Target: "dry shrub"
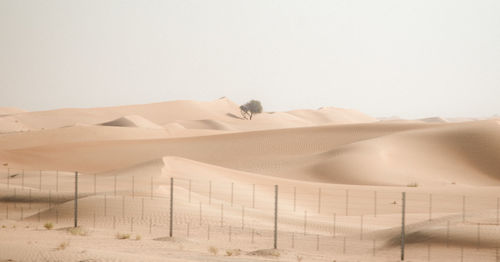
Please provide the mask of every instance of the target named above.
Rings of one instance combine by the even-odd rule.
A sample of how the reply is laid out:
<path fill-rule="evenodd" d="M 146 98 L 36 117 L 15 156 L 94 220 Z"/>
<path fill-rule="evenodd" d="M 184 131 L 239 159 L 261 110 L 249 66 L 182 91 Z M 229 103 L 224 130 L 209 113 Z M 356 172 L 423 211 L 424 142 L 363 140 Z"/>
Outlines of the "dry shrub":
<path fill-rule="evenodd" d="M 209 253 L 214 254 L 212 255 L 217 255 L 218 251 L 218 248 L 214 247 L 215 246 L 210 246 L 208 249 Z"/>
<path fill-rule="evenodd" d="M 86 236 L 88 235 L 88 231 L 80 227 L 73 227 L 68 229 L 68 233 L 70 233 L 72 235 L 82 236 Z"/>
<path fill-rule="evenodd" d="M 69 241 L 65 241 L 61 243 L 60 243 L 56 249 L 57 250 L 62 250 L 66 249 L 69 245 Z"/>
<path fill-rule="evenodd" d="M 226 250 L 226 256 L 239 256 L 241 254 L 241 250 L 239 249 L 228 249 L 230 250 Z"/>
<path fill-rule="evenodd" d="M 126 234 L 118 233 L 115 235 L 116 239 L 124 240 L 122 239 L 128 239 L 130 238 L 130 234 Z"/>
<path fill-rule="evenodd" d="M 142 236 L 140 235 L 136 235 L 135 240 L 139 241 L 140 240 L 142 239 Z"/>
<path fill-rule="evenodd" d="M 274 257 L 280 257 L 280 253 L 278 250 L 274 249 L 260 249 L 262 250 L 258 250 L 247 253 L 247 255 L 254 256 Z"/>
<path fill-rule="evenodd" d="M 53 223 L 51 222 L 46 222 L 44 225 L 44 226 L 47 230 L 51 230 L 53 227 Z"/>

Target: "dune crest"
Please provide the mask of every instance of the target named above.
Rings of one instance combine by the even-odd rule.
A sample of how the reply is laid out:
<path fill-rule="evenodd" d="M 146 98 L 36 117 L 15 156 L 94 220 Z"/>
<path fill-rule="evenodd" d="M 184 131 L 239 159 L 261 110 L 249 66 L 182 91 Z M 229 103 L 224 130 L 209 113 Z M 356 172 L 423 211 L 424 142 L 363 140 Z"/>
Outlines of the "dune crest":
<path fill-rule="evenodd" d="M 28 112 L 24 110 L 19 108 L 11 107 L 0 107 L 0 116 L 5 115 L 9 115 L 23 113 Z"/>
<path fill-rule="evenodd" d="M 149 120 L 143 117 L 136 115 L 127 115 L 129 116 L 124 116 L 114 120 L 108 122 L 102 123 L 99 125 L 106 126 L 127 127 L 135 127 L 151 129 L 162 129 L 161 125 L 156 124 Z"/>

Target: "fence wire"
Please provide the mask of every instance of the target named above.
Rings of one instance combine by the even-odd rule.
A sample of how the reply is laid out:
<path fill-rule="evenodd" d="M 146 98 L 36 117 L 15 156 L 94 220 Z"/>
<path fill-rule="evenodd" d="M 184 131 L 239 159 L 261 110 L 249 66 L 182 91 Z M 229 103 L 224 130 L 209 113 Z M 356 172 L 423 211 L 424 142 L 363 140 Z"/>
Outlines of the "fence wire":
<path fill-rule="evenodd" d="M 278 195 L 277 244 L 278 248 L 333 255 L 337 254 L 398 259 L 400 255 L 402 202 L 401 192 L 387 189 L 362 189 L 345 186 L 309 184 L 299 186 L 290 181 L 279 185 Z M 224 180 L 174 178 L 172 236 L 202 243 L 231 247 L 242 245 L 258 248 L 272 248 L 274 241 L 274 185 L 259 183 Z M 500 201 L 498 197 L 487 197 L 479 195 L 461 195 L 415 192 L 407 190 L 405 206 L 405 258 L 433 261 L 461 261 L 484 260 L 499 261 L 498 239 L 500 235 L 499 218 Z M 112 229 L 118 232 L 131 232 L 148 235 L 157 238 L 168 236 L 170 231 L 170 177 L 141 175 L 90 174 L 79 174 L 78 193 L 78 224 L 90 228 Z M 0 219 L 41 222 L 50 221 L 62 225 L 72 225 L 74 220 L 74 172 L 6 169 L 0 173 Z"/>

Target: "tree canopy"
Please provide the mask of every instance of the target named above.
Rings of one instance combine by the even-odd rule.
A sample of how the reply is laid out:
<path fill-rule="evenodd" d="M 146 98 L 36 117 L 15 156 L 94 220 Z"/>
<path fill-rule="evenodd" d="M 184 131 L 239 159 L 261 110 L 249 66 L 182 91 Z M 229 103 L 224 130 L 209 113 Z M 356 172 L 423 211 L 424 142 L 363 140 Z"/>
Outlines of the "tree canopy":
<path fill-rule="evenodd" d="M 245 104 L 240 106 L 240 111 L 243 118 L 252 120 L 253 115 L 257 114 L 262 113 L 263 109 L 263 108 L 260 101 L 256 100 L 251 100 Z"/>

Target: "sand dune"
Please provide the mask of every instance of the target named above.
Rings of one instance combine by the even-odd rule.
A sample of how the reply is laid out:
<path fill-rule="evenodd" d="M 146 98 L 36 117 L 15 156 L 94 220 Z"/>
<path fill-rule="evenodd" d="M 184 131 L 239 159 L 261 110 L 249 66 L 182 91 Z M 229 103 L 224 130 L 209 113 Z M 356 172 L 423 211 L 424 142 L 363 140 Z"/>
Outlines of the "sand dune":
<path fill-rule="evenodd" d="M 138 140 L 143 139 L 166 138 L 170 137 L 166 131 L 162 129 L 138 128 L 131 128 L 111 126 L 91 126 L 77 125 L 68 127 L 35 131 L 29 131 L 21 133 L 15 133 L 0 135 L 0 150 L 4 150 L 20 148 L 26 148 L 46 145 L 57 144 L 78 143 L 96 141 L 123 140 Z"/>
<path fill-rule="evenodd" d="M 70 126 L 76 123 L 89 124 L 99 124 L 115 120 L 125 116 L 138 115 L 155 123 L 162 125 L 179 120 L 193 120 L 225 117 L 230 118 L 225 114 L 239 112 L 239 107 L 232 102 L 226 99 L 220 99 L 212 102 L 182 101 L 176 101 L 151 104 L 127 106 L 96 108 L 82 109 L 72 108 L 33 112 L 24 113 L 12 116 L 16 120 L 33 129 L 51 129 L 66 126 Z"/>
<path fill-rule="evenodd" d="M 439 117 L 431 117 L 427 118 L 419 119 L 421 121 L 429 123 L 445 123 L 448 121 L 444 119 Z"/>
<path fill-rule="evenodd" d="M 87 163 L 71 167 L 84 171 L 96 172 L 124 167 L 120 164 L 125 161 L 131 164 L 143 162 L 169 155 L 182 157 L 232 168 L 259 173 L 272 173 L 285 166 L 284 160 L 293 161 L 292 157 L 322 153 L 335 147 L 367 139 L 415 128 L 425 128 L 429 126 L 423 125 L 389 124 L 360 124 L 356 125 L 331 126 L 278 130 L 245 132 L 204 137 L 152 140 L 130 141 L 109 141 L 69 144 L 51 145 L 1 152 L 2 158 L 12 164 L 41 165 L 48 169 L 58 169 L 53 166 L 58 165 L 60 169 L 68 167 L 77 162 L 77 158 L 85 156 Z M 38 161 L 31 157 L 25 162 L 22 155 L 39 156 L 44 160 Z M 282 158 L 281 154 L 285 154 L 285 159 L 281 160 L 276 165 L 275 161 Z M 102 158 L 103 154 L 107 156 L 106 159 Z"/>
<path fill-rule="evenodd" d="M 208 102 L 188 101 L 176 101 L 151 104 L 127 106 L 81 109 L 72 108 L 35 112 L 28 112 L 9 116 L 9 121 L 18 122 L 31 130 L 50 129 L 73 125 L 77 123 L 95 125 L 106 123 L 110 125 L 143 125 L 154 126 L 151 122 L 161 126 L 171 123 L 179 122 L 187 127 L 221 130 L 252 130 L 306 126 L 318 124 L 372 122 L 374 119 L 353 110 L 333 109 L 324 109 L 316 111 L 307 110 L 278 114 L 270 114 L 266 113 L 256 116 L 255 121 L 247 121 L 240 119 L 240 111 L 238 105 L 226 98 L 222 98 L 217 100 Z M 15 131 L 19 129 L 3 127 L 8 130 Z"/>
<path fill-rule="evenodd" d="M 197 129 L 216 130 L 226 130 L 224 131 L 236 130 L 235 128 L 223 122 L 209 119 L 206 119 L 202 120 L 191 120 L 177 121 L 176 123 L 182 126 L 187 129 Z"/>
<path fill-rule="evenodd" d="M 162 129 L 162 127 L 140 116 L 136 115 L 131 115 L 127 116 L 121 117 L 120 118 L 107 122 L 106 122 L 99 125 L 106 126 L 127 127 L 137 127 L 151 129 Z"/>
<path fill-rule="evenodd" d="M 464 183 L 474 185 L 485 185 L 499 182 L 494 170 L 498 170 L 500 143 L 497 138 L 499 126 L 495 120 L 470 123 L 449 125 L 401 124 L 378 123 L 248 132 L 201 137 L 146 140 L 136 141 L 130 140 L 96 142 L 81 144 L 50 145 L 2 152 L 2 158 L 12 164 L 37 166 L 41 165 L 49 169 L 69 167 L 68 162 L 74 168 L 94 172 L 123 168 L 122 163 L 136 164 L 167 156 L 178 156 L 238 170 L 294 179 L 334 183 L 380 185 L 406 185 L 414 182 L 423 184 L 438 185 L 454 183 Z M 86 164 L 74 166 L 79 158 L 86 156 Z M 101 158 L 102 154 L 111 156 L 105 159 Z M 22 158 L 29 154 L 29 159 Z"/>
<path fill-rule="evenodd" d="M 30 130 L 30 128 L 23 124 L 13 117 L 9 116 L 0 116 L 0 134 L 9 133 L 22 132 Z"/>
<path fill-rule="evenodd" d="M 18 108 L 12 107 L 0 107 L 0 116 L 4 115 L 8 115 L 22 113 L 26 112 L 27 111 Z"/>
<path fill-rule="evenodd" d="M 8 208 L 0 208 L 1 223 L 19 225 L 23 230 L 4 230 L 0 233 L 19 238 L 15 247 L 0 239 L 0 253 L 26 260 L 88 258 L 76 249 L 60 255 L 42 245 L 29 250 L 19 244 L 43 235 L 38 229 L 28 229 L 32 224 L 50 220 L 68 224 L 72 222 L 74 170 L 80 171 L 79 218 L 87 225 L 93 225 L 91 239 L 113 249 L 112 253 L 103 253 L 102 245 L 90 247 L 87 242 L 72 238 L 74 244 L 87 249 L 95 258 L 126 260 L 131 258 L 111 242 L 116 230 L 147 232 L 153 228 L 144 242 L 138 242 L 136 252 L 142 252 L 143 245 L 154 252 L 146 260 L 161 261 L 164 257 L 165 239 L 170 179 L 175 178 L 175 245 L 189 245 L 190 252 L 198 250 L 196 257 L 186 255 L 186 251 L 177 251 L 184 261 L 215 260 L 206 255 L 210 225 L 218 225 L 213 234 L 224 237 L 209 242 L 231 248 L 236 242 L 225 242 L 229 230 L 222 223 L 234 226 L 229 228 L 240 247 L 249 250 L 258 248 L 254 241 L 268 247 L 271 235 L 274 185 L 280 185 L 280 246 L 296 245 L 290 250 L 303 250 L 307 257 L 322 261 L 346 252 L 338 247 L 357 248 L 351 257 L 341 256 L 342 261 L 360 261 L 368 249 L 381 255 L 368 257 L 374 261 L 385 261 L 387 257 L 394 258 L 399 239 L 401 216 L 401 191 L 408 192 L 408 245 L 418 254 L 429 252 L 426 245 L 433 244 L 433 256 L 448 259 L 447 247 L 464 248 L 480 261 L 481 250 L 475 251 L 481 238 L 483 248 L 495 248 L 497 236 L 500 176 L 500 123 L 497 119 L 453 123 L 441 118 L 380 121 L 353 110 L 327 108 L 258 114 L 252 121 L 240 119 L 238 105 L 225 98 L 210 102 L 178 101 L 152 104 L 88 109 L 66 109 L 38 112 L 16 112 L 0 117 L 0 162 L 4 167 L 0 172 L 0 202 Z M 63 231 L 49 235 L 58 241 L 68 237 Z M 284 261 L 298 260 L 298 253 L 284 254 Z M 14 221 L 8 214 L 10 208 L 16 218 L 24 217 L 24 225 Z M 190 229 L 199 235 L 187 237 Z M 246 223 L 253 231 L 239 226 Z M 252 261 L 256 257 L 241 257 Z M 10 250 L 26 250 L 17 253 Z"/>

